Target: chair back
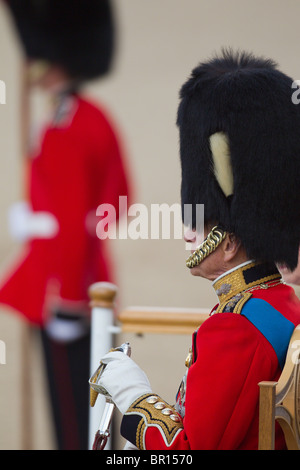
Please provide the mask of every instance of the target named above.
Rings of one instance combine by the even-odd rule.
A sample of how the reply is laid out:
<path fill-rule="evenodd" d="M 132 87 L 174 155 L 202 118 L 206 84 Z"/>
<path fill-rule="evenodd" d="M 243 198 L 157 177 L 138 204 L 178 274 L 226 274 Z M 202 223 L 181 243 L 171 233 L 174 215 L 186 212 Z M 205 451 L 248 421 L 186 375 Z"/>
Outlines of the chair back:
<path fill-rule="evenodd" d="M 298 325 L 294 331 L 289 344 L 285 365 L 278 382 L 260 382 L 259 421 L 259 450 L 273 450 L 275 445 L 275 422 L 277 421 L 283 430 L 288 450 L 300 450 L 300 325 Z"/>

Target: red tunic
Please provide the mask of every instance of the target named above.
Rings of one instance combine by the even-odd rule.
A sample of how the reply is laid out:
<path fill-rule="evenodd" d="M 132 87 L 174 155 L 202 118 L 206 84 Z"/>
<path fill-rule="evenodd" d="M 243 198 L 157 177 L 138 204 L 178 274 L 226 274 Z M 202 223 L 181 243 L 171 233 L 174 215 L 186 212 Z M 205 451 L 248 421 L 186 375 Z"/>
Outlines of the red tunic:
<path fill-rule="evenodd" d="M 121 431 L 124 437 L 141 449 L 154 450 L 217 450 L 258 449 L 258 416 L 259 382 L 265 380 L 277 380 L 280 375 L 290 337 L 296 325 L 300 324 L 300 303 L 291 287 L 278 283 L 278 274 L 264 279 L 275 279 L 278 285 L 264 289 L 258 288 L 243 294 L 233 286 L 234 296 L 219 305 L 193 336 L 193 347 L 192 362 L 186 376 L 186 386 L 181 387 L 176 406 L 172 407 L 154 394 L 141 397 L 134 402 L 123 417 Z M 285 447 L 280 431 L 277 435 L 277 448 Z M 257 285 L 263 280 L 259 279 Z"/>
<path fill-rule="evenodd" d="M 80 302 L 86 302 L 88 288 L 93 282 L 104 281 L 112 281 L 111 267 L 105 250 L 105 241 L 98 239 L 96 235 L 96 209 L 102 202 L 114 205 L 118 214 L 119 196 L 128 196 L 128 186 L 124 162 L 116 134 L 105 114 L 97 107 L 76 95 L 71 102 L 71 109 L 58 125 L 53 124 L 45 129 L 39 151 L 31 160 L 29 175 L 30 200 L 33 211 L 45 211 L 55 215 L 59 225 L 59 233 L 53 239 L 34 239 L 25 245 L 23 256 L 10 271 L 0 289 L 0 302 L 22 313 L 29 321 L 39 325 L 43 324 L 49 308 L 62 302 L 66 303 L 71 310 Z M 91 222 L 87 228 L 87 219 L 91 214 Z"/>

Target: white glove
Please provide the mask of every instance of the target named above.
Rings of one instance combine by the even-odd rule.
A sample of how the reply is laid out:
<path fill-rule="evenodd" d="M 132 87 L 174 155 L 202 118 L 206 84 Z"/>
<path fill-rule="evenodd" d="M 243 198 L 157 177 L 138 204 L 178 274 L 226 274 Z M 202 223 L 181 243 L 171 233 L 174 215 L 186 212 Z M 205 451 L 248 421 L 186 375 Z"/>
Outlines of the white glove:
<path fill-rule="evenodd" d="M 22 201 L 14 204 L 9 210 L 8 219 L 10 232 L 13 238 L 19 241 L 24 241 L 35 238 L 53 238 L 58 233 L 59 227 L 57 220 L 51 213 L 45 212 L 33 212 L 27 202 Z"/>
<path fill-rule="evenodd" d="M 111 396 L 113 401 L 123 415 L 135 400 L 141 396 L 148 393 L 153 393 L 150 384 L 146 375 L 132 359 L 122 352 L 118 351 L 114 351 L 107 354 L 102 358 L 101 362 L 107 364 L 99 381 L 99 385 L 103 386 Z"/>

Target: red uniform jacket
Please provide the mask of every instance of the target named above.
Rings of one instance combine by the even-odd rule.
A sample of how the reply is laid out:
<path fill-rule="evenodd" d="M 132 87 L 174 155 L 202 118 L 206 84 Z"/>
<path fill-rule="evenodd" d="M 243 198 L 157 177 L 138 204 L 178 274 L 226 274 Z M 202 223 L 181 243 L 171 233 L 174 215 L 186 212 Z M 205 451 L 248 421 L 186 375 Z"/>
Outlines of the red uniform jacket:
<path fill-rule="evenodd" d="M 77 95 L 67 101 L 69 109 L 58 124 L 54 123 L 45 129 L 39 151 L 31 160 L 29 175 L 29 184 L 30 200 L 33 211 L 46 211 L 54 215 L 58 221 L 59 229 L 58 235 L 51 239 L 32 239 L 24 248 L 24 255 L 9 272 L 0 290 L 0 302 L 22 313 L 29 321 L 39 325 L 43 324 L 48 310 L 55 303 L 66 302 L 71 310 L 80 302 L 87 300 L 87 290 L 91 283 L 101 281 L 112 281 L 112 273 L 105 249 L 105 241 L 98 239 L 96 235 L 96 209 L 102 202 L 114 205 L 118 213 L 119 196 L 128 196 L 128 186 L 126 172 L 117 137 L 108 119 L 100 109 Z M 90 227 L 87 228 L 87 215 L 92 215 Z"/>
<path fill-rule="evenodd" d="M 221 302 L 194 335 L 190 367 L 178 393 L 176 406 L 170 406 L 156 394 L 143 396 L 134 402 L 123 417 L 121 429 L 122 435 L 140 449 L 155 450 L 217 450 L 258 449 L 258 420 L 259 382 L 265 380 L 277 380 L 282 370 L 289 341 L 294 328 L 300 323 L 300 304 L 292 288 L 281 283 L 280 276 L 275 270 L 255 263 L 250 263 L 220 279 L 215 287 Z M 284 447 L 283 436 L 279 431 L 276 441 L 278 449 Z"/>

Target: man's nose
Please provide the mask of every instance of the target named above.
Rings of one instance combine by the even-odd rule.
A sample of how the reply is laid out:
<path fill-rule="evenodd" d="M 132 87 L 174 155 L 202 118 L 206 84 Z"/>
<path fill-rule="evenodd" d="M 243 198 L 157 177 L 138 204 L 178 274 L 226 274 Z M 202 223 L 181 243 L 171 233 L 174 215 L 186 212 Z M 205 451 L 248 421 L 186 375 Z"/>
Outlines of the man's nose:
<path fill-rule="evenodd" d="M 192 243 L 196 241 L 196 231 L 190 228 L 185 228 L 184 233 L 184 240 L 189 243 Z"/>

